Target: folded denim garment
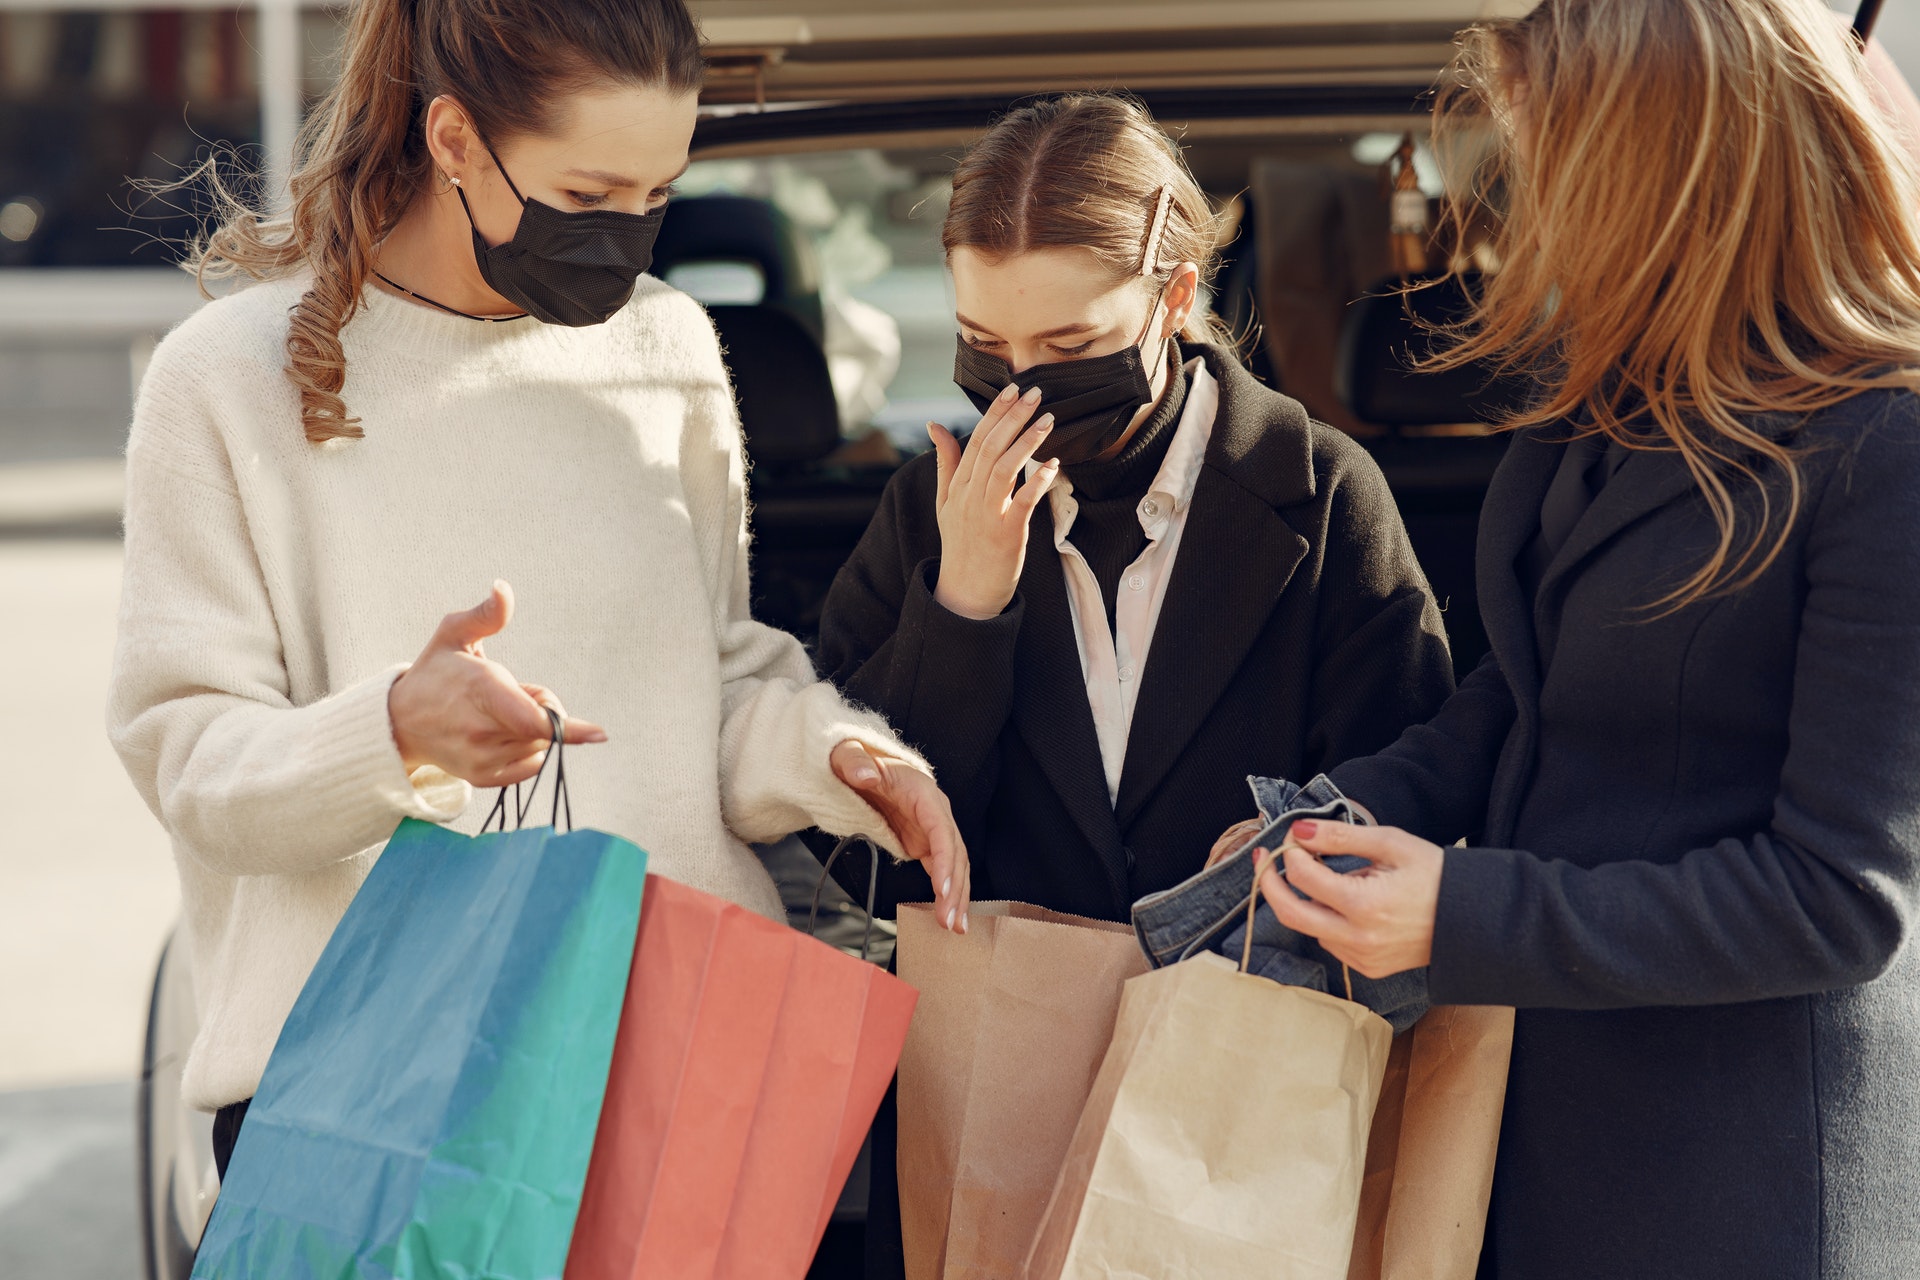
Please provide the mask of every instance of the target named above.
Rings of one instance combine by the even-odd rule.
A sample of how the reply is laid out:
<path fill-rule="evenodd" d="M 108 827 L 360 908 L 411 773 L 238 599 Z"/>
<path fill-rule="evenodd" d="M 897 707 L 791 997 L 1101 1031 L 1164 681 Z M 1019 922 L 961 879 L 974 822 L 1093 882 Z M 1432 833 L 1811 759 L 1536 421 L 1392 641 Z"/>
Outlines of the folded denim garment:
<path fill-rule="evenodd" d="M 1157 969 L 1209 950 L 1239 963 L 1245 948 L 1254 849 L 1278 850 L 1295 820 L 1310 819 L 1367 825 L 1367 818 L 1322 774 L 1302 788 L 1282 779 L 1248 778 L 1265 827 L 1227 858 L 1177 886 L 1142 899 L 1133 905 L 1132 917 L 1137 936 L 1150 964 Z M 1345 995 L 1350 977 L 1352 999 L 1385 1018 L 1397 1033 L 1411 1026 L 1431 1005 L 1425 968 L 1372 980 L 1356 972 L 1342 976 L 1340 963 L 1315 940 L 1284 926 L 1261 897 L 1255 914 L 1249 971 L 1283 984 Z M 1367 859 L 1336 854 L 1322 859 L 1325 865 L 1343 875 L 1368 865 Z"/>

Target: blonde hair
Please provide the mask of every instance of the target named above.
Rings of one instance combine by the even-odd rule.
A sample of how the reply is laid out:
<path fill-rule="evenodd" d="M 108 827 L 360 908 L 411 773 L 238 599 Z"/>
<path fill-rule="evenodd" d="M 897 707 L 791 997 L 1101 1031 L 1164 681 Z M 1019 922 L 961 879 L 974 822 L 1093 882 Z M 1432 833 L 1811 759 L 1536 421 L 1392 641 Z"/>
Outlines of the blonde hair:
<path fill-rule="evenodd" d="M 1871 95 L 1859 51 L 1819 0 L 1546 0 L 1524 18 L 1469 27 L 1435 108 L 1434 134 L 1443 162 L 1479 150 L 1471 191 L 1450 210 L 1457 231 L 1484 206 L 1498 206 L 1498 272 L 1486 279 L 1472 318 L 1434 365 L 1449 368 L 1488 358 L 1537 380 L 1538 400 L 1505 424 L 1516 427 L 1584 417 L 1593 431 L 1630 446 L 1679 452 L 1720 529 L 1717 548 L 1694 575 L 1652 603 L 1669 611 L 1751 583 L 1782 554 L 1805 499 L 1801 454 L 1780 422 L 1754 422 L 1759 414 L 1802 416 L 1873 387 L 1914 387 L 1920 350 L 1920 184 L 1893 128 Z M 1757 518 L 1745 518 L 1737 489 L 1758 495 Z M 1644 412 L 1658 434 L 1630 425 Z"/>
<path fill-rule="evenodd" d="M 194 246 L 186 264 L 200 282 L 242 275 L 271 280 L 310 270 L 313 282 L 293 310 L 286 344 L 288 377 L 299 391 L 304 435 L 314 443 L 364 434 L 340 397 L 347 368 L 339 331 L 358 309 L 381 242 L 432 179 L 434 167 L 424 139 L 424 113 L 435 96 L 453 94 L 489 146 L 513 135 L 547 130 L 562 95 L 604 81 L 663 86 L 675 91 L 697 90 L 705 73 L 698 33 L 681 0 L 354 0 L 338 82 L 301 129 L 288 214 L 271 219 L 231 192 L 211 161 L 195 176 L 209 182 L 222 210 L 220 226 Z"/>
<path fill-rule="evenodd" d="M 954 171 L 952 199 L 941 236 L 946 254 L 965 246 L 999 260 L 1038 248 L 1077 247 L 1088 249 L 1115 277 L 1143 276 L 1163 288 L 1182 262 L 1199 264 L 1203 289 L 1211 284 L 1224 222 L 1188 170 L 1179 148 L 1139 103 L 1113 93 L 1073 93 L 1033 103 L 1002 116 L 968 151 Z M 1232 341 L 1211 314 L 1196 306 L 1182 334 L 1191 341 L 1226 343 Z"/>

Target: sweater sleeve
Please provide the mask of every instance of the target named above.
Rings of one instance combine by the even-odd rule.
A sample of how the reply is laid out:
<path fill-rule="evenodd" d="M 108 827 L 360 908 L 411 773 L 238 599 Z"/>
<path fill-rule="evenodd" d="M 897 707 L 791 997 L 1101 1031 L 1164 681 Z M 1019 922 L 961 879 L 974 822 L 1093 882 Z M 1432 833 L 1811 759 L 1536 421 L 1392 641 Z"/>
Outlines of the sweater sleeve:
<path fill-rule="evenodd" d="M 944 608 L 933 598 L 939 572 L 936 531 L 929 537 L 916 536 L 932 523 L 931 455 L 924 455 L 894 476 L 867 531 L 832 585 L 822 615 L 820 655 L 824 671 L 854 699 L 879 711 L 930 758 L 962 814 L 983 803 L 996 781 L 996 744 L 1012 712 L 1016 650 L 1025 604 L 1018 595 L 997 618 L 967 619 Z"/>
<path fill-rule="evenodd" d="M 745 841 L 768 842 L 814 825 L 836 835 L 867 833 L 898 857 L 903 848 L 883 819 L 831 771 L 830 754 L 841 741 L 852 740 L 932 774 L 924 758 L 901 742 L 880 716 L 847 703 L 831 683 L 820 679 L 799 639 L 751 617 L 749 534 L 742 433 L 710 321 L 688 299 L 689 323 L 705 329 L 701 364 L 712 374 L 689 385 L 681 462 L 683 484 L 708 580 L 722 684 L 719 776 L 723 819 Z"/>
<path fill-rule="evenodd" d="M 407 774 L 392 736 L 386 696 L 399 665 L 302 706 L 293 704 L 270 597 L 197 355 L 181 348 L 191 331 L 162 344 L 141 387 L 128 451 L 125 565 L 109 707 L 109 734 L 136 787 L 182 848 L 224 875 L 301 874 L 349 857 L 384 841 L 404 816 L 445 822 L 461 814 L 470 796 L 467 785 L 433 769 Z"/>
<path fill-rule="evenodd" d="M 1910 938 L 1920 903 L 1920 660 L 1920 432 L 1913 423 L 1882 423 L 1826 484 L 1805 543 L 1805 583 L 1785 758 L 1768 827 L 1728 836 L 1664 865 L 1630 859 L 1586 869 L 1519 850 L 1450 849 L 1443 873 L 1430 978 L 1436 1002 L 1592 1009 L 1635 1006 L 1723 1004 L 1802 995 L 1862 983 L 1882 973 Z"/>
<path fill-rule="evenodd" d="M 1452 663 L 1440 615 L 1383 475 L 1370 457 L 1352 447 L 1348 462 L 1331 477 L 1316 650 L 1306 747 L 1307 774 L 1323 772 L 1342 761 L 1382 750 L 1409 725 L 1430 717 L 1454 690 Z"/>

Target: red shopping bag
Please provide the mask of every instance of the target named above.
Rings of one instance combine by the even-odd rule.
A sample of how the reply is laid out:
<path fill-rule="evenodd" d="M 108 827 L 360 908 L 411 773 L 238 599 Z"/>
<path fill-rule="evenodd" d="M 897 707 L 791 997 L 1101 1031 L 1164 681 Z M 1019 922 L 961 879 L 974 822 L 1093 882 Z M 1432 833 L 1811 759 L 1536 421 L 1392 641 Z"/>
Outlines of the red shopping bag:
<path fill-rule="evenodd" d="M 728 902 L 658 877 L 650 877 L 609 1082 L 566 1270 L 567 1280 L 626 1280 L 804 1276 L 897 1062 L 916 997 L 912 988 L 870 965 Z"/>

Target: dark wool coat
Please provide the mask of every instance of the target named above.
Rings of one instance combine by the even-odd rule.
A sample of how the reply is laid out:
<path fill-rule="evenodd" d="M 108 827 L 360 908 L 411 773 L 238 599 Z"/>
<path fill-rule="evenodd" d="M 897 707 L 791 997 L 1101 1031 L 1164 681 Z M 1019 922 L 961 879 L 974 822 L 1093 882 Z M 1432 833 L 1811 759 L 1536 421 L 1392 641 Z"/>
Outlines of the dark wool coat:
<path fill-rule="evenodd" d="M 1255 812 L 1245 781 L 1249 773 L 1304 779 L 1348 758 L 1379 750 L 1438 708 L 1453 687 L 1441 620 L 1379 468 L 1348 436 L 1309 419 L 1300 404 L 1257 383 L 1225 350 L 1192 345 L 1219 384 L 1220 404 L 1142 677 L 1116 806 L 1109 797 L 1046 501 L 1034 513 L 1018 595 L 998 618 L 976 622 L 948 612 L 933 600 L 941 549 L 935 510 L 936 467 L 931 453 L 912 460 L 893 480 L 865 537 L 835 581 L 824 608 L 819 653 L 823 669 L 854 699 L 885 714 L 902 735 L 924 751 L 950 795 L 972 858 L 975 899 L 1014 899 L 1099 919 L 1126 920 L 1133 900 L 1194 875 L 1223 829 Z M 888 870 L 881 896 L 891 902 L 931 896 L 925 873 L 910 865 Z M 865 865 L 848 869 L 848 888 L 864 893 Z"/>
<path fill-rule="evenodd" d="M 1334 771 L 1335 781 L 1384 821 L 1445 844 L 1464 836 L 1476 847 L 1447 851 L 1430 974 L 1434 1000 L 1519 1007 L 1485 1271 L 1504 1280 L 1912 1280 L 1920 1270 L 1920 949 L 1908 945 L 1920 900 L 1920 398 L 1876 391 L 1812 416 L 1798 430 L 1809 488 L 1784 554 L 1753 586 L 1659 617 L 1642 607 L 1704 563 L 1716 532 L 1705 503 L 1677 454 L 1636 452 L 1595 499 L 1529 599 L 1515 574 L 1562 447 L 1534 435 L 1518 438 L 1491 486 L 1477 549 L 1480 602 L 1494 651 L 1436 717 L 1381 754 Z"/>

